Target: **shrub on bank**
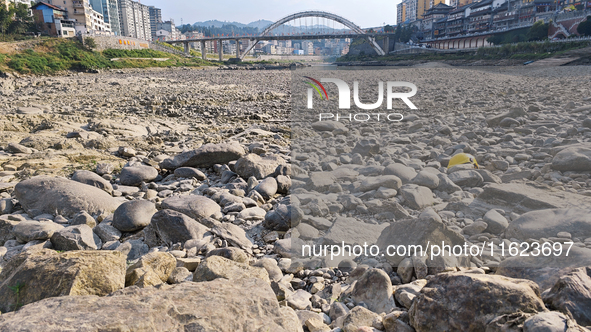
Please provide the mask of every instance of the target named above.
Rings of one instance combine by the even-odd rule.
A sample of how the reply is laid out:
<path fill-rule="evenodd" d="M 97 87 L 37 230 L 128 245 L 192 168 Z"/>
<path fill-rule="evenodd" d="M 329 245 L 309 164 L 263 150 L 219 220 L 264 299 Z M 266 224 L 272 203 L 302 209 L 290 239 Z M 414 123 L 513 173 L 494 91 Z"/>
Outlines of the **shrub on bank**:
<path fill-rule="evenodd" d="M 50 74 L 65 70 L 77 70 L 82 71 L 115 68 L 139 68 L 184 66 L 193 67 L 211 65 L 213 63 L 196 58 L 187 58 L 164 52 L 149 49 L 133 50 L 121 50 L 109 49 L 102 52 L 97 52 L 90 50 L 75 40 L 49 39 L 40 43 L 33 49 L 10 55 L 0 54 L 0 71 L 6 68 L 25 74 Z M 170 58 L 166 61 L 140 60 L 124 58 Z M 110 61 L 114 58 L 122 58 L 124 61 Z"/>

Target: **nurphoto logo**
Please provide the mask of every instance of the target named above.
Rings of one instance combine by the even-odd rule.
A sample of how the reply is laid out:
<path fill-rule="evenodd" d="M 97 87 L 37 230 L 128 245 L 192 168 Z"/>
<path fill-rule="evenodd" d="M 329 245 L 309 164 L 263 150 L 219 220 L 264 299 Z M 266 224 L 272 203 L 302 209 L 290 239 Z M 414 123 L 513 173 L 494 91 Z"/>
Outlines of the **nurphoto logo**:
<path fill-rule="evenodd" d="M 349 85 L 344 80 L 333 78 L 321 78 L 320 81 L 307 76 L 304 77 L 313 82 L 305 82 L 312 87 L 307 90 L 307 109 L 313 109 L 313 98 L 315 89 L 321 99 L 329 100 L 328 94 L 322 83 L 335 83 L 338 89 L 339 100 L 339 109 L 351 109 L 351 94 Z M 409 99 L 417 93 L 417 88 L 414 84 L 406 82 L 388 81 L 386 85 L 386 91 L 387 109 L 392 109 L 393 99 L 400 99 L 411 109 L 418 109 Z M 354 80 L 353 95 L 353 99 L 356 106 L 361 109 L 366 110 L 373 110 L 378 108 L 383 104 L 384 96 L 384 83 L 381 81 L 378 82 L 378 100 L 372 104 L 366 104 L 362 103 L 359 97 L 359 82 Z M 395 92 L 394 88 L 405 87 L 410 88 L 410 92 Z"/>

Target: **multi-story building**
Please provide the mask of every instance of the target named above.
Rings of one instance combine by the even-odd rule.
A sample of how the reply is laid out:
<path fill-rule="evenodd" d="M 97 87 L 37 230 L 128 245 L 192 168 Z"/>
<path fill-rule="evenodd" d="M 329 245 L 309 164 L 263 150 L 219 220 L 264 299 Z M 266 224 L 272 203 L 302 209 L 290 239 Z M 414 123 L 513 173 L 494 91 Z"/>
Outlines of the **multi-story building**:
<path fill-rule="evenodd" d="M 156 31 L 158 30 L 157 28 L 157 24 L 163 22 L 162 19 L 161 9 L 153 6 L 149 6 L 150 28 L 151 26 L 152 35 L 154 36 Z"/>
<path fill-rule="evenodd" d="M 152 40 L 152 33 L 150 21 L 149 7 L 138 2 L 130 0 L 119 0 L 119 18 L 121 30 L 121 35 L 124 36 L 147 40 Z"/>
<path fill-rule="evenodd" d="M 397 24 L 400 24 L 406 21 L 406 4 L 407 6 L 406 0 L 403 0 L 402 2 L 397 5 Z"/>
<path fill-rule="evenodd" d="M 116 35 L 121 35 L 121 31 L 119 19 L 119 6 L 118 4 L 119 0 L 102 0 L 103 14 L 105 22 L 106 23 L 110 24 L 112 32 Z"/>
<path fill-rule="evenodd" d="M 103 14 L 93 8 L 89 0 L 54 0 L 52 4 L 58 6 L 67 10 L 69 18 L 74 20 L 77 33 L 102 33 L 111 34 L 111 24 L 105 23 Z"/>
<path fill-rule="evenodd" d="M 301 44 L 301 46 L 303 50 L 305 55 L 313 55 L 314 53 L 314 43 L 311 41 L 303 41 Z"/>
<path fill-rule="evenodd" d="M 74 37 L 76 33 L 74 21 L 67 18 L 67 12 L 66 10 L 44 2 L 39 2 L 31 7 L 36 27 L 42 34 L 59 37 Z"/>
<path fill-rule="evenodd" d="M 416 21 L 418 17 L 417 18 L 417 14 L 418 0 L 407 0 L 406 5 L 405 11 L 406 20 L 404 21 L 412 22 Z"/>
<path fill-rule="evenodd" d="M 164 30 L 168 32 L 168 39 L 165 40 L 176 40 L 180 39 L 181 34 L 179 30 L 176 27 L 173 20 L 171 20 L 164 22 L 160 22 L 156 24 L 156 31 Z"/>
<path fill-rule="evenodd" d="M 424 36 L 433 37 L 434 34 L 433 23 L 446 17 L 454 8 L 443 3 L 438 3 L 432 7 L 427 10 L 423 15 L 422 24 L 422 31 Z"/>

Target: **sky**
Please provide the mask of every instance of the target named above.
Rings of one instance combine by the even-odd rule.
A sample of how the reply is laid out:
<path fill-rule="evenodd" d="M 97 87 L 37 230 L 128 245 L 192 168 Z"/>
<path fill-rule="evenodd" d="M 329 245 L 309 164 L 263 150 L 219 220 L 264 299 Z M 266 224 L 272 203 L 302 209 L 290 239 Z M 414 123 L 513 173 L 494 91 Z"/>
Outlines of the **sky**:
<path fill-rule="evenodd" d="M 327 11 L 345 18 L 364 28 L 396 23 L 396 6 L 402 0 L 273 0 L 249 0 L 245 1 L 235 0 L 141 0 L 142 4 L 162 8 L 162 20 L 174 19 L 176 25 L 181 25 L 181 17 L 186 25 L 209 20 L 234 21 L 246 24 L 260 19 L 276 21 L 288 15 L 307 10 L 318 10 Z"/>

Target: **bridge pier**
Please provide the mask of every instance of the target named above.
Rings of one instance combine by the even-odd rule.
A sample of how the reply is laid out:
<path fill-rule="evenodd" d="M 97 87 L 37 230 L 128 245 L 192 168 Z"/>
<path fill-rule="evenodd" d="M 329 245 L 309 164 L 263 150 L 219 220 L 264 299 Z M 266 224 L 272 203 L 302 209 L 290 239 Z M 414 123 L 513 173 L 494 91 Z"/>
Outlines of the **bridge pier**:
<path fill-rule="evenodd" d="M 202 57 L 203 60 L 206 60 L 206 53 L 207 55 L 205 41 L 203 40 L 199 42 L 201 43 L 200 44 Z"/>
<path fill-rule="evenodd" d="M 236 39 L 236 58 L 239 59 L 240 59 L 240 40 L 238 39 Z"/>
<path fill-rule="evenodd" d="M 190 55 L 190 50 L 189 43 L 187 42 L 182 43 L 184 44 L 184 52 L 186 55 Z"/>
<path fill-rule="evenodd" d="M 384 45 L 383 49 L 387 56 L 388 52 L 389 54 L 390 49 L 389 44 L 390 46 L 389 40 L 389 36 L 385 36 L 384 41 Z"/>
<path fill-rule="evenodd" d="M 223 60 L 223 46 L 222 41 L 221 39 L 217 41 L 218 45 L 218 49 L 219 61 L 222 62 Z"/>

